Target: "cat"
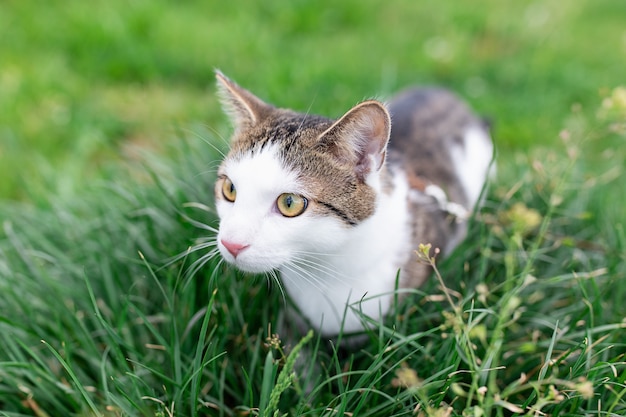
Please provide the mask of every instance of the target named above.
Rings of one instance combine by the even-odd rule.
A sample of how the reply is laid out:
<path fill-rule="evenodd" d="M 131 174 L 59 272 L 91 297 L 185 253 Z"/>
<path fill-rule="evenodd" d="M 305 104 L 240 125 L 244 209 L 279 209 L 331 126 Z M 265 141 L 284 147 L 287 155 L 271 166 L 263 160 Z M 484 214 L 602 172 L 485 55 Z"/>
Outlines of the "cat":
<path fill-rule="evenodd" d="M 480 201 L 483 187 L 488 177 L 494 150 L 488 127 L 459 99 L 449 91 L 437 88 L 413 88 L 400 93 L 386 105 L 376 100 L 367 100 L 356 105 L 337 120 L 275 107 L 266 103 L 216 70 L 217 84 L 222 103 L 234 126 L 230 149 L 218 169 L 215 191 L 216 207 L 220 219 L 217 244 L 223 258 L 241 270 L 253 273 L 280 272 L 280 282 L 304 320 L 295 320 L 299 327 L 312 326 L 325 336 L 362 331 L 365 325 L 358 310 L 377 321 L 389 311 L 395 288 L 417 288 L 429 277 L 431 269 L 418 261 L 415 252 L 419 245 L 429 243 L 446 255 L 467 235 L 467 219 Z"/>

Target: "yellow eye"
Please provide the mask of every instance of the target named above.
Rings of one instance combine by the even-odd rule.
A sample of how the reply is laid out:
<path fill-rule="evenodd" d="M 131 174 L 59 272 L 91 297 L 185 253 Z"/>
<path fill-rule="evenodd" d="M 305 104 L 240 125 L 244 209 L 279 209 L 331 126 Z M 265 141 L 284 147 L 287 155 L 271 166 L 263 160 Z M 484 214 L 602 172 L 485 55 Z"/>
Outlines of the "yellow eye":
<path fill-rule="evenodd" d="M 276 205 L 279 211 L 283 216 L 288 217 L 295 217 L 301 214 L 306 210 L 308 203 L 307 199 L 304 197 L 296 194 L 288 193 L 284 193 L 279 196 L 277 200 Z"/>
<path fill-rule="evenodd" d="M 230 202 L 234 202 L 236 198 L 236 190 L 234 185 L 230 179 L 226 177 L 226 178 L 223 179 L 222 189 L 222 193 L 225 199 Z"/>

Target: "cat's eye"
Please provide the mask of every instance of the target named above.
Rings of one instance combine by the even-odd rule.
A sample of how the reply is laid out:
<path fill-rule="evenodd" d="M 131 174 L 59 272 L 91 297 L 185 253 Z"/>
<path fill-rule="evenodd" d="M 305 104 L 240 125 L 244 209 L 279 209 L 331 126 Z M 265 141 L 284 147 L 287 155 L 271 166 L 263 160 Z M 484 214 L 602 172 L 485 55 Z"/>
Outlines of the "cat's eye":
<path fill-rule="evenodd" d="M 225 199 L 230 202 L 234 202 L 236 198 L 236 190 L 234 185 L 230 179 L 228 178 L 224 178 L 222 184 L 222 193 Z"/>
<path fill-rule="evenodd" d="M 276 207 L 283 216 L 288 217 L 295 217 L 301 214 L 306 210 L 308 203 L 307 199 L 303 196 L 291 193 L 284 193 L 279 196 L 276 203 Z"/>

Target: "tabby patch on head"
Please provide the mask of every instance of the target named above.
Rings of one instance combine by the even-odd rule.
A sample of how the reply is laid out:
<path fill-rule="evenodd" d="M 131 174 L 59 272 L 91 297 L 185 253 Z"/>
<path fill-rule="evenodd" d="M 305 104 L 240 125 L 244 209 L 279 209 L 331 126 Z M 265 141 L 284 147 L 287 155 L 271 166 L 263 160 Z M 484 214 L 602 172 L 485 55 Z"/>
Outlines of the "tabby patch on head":
<path fill-rule="evenodd" d="M 373 214 L 380 182 L 377 177 L 385 158 L 385 152 L 390 130 L 389 114 L 383 105 L 375 101 L 367 101 L 356 106 L 336 122 L 323 117 L 301 114 L 268 105 L 218 72 L 218 83 L 224 106 L 228 111 L 235 126 L 231 149 L 219 169 L 215 191 L 220 222 L 218 245 L 224 258 L 243 270 L 251 272 L 265 272 L 279 268 L 301 253 L 316 251 L 331 251 L 342 244 L 342 229 L 354 227 Z"/>

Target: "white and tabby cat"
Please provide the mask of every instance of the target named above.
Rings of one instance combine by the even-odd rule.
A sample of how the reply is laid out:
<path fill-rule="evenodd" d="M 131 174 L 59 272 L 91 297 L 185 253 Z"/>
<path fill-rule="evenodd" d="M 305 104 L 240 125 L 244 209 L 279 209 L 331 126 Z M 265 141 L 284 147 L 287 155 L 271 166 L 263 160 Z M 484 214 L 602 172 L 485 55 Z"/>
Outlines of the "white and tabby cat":
<path fill-rule="evenodd" d="M 279 270 L 284 288 L 304 317 L 324 335 L 361 330 L 363 325 L 357 313 L 345 307 L 365 298 L 358 306 L 366 315 L 377 319 L 388 311 L 399 271 L 401 287 L 418 287 L 430 274 L 429 268 L 417 262 L 415 251 L 420 243 L 428 243 L 448 254 L 466 235 L 466 220 L 479 199 L 492 160 L 493 146 L 483 122 L 449 92 L 439 89 L 411 89 L 394 98 L 387 106 L 376 100 L 361 102 L 337 120 L 272 107 L 217 71 L 218 86 L 223 103 L 235 126 L 230 151 L 219 168 L 215 194 L 220 223 L 217 243 L 223 258 L 243 271 L 262 273 Z"/>

